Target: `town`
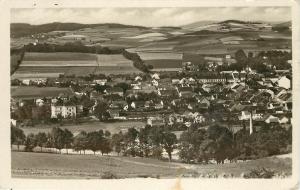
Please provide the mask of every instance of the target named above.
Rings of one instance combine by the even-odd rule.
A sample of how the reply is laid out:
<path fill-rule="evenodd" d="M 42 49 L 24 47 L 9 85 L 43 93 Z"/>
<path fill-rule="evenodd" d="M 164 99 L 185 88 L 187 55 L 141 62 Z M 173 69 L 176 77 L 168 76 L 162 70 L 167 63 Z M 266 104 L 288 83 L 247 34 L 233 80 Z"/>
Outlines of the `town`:
<path fill-rule="evenodd" d="M 147 159 L 153 162 L 162 161 L 161 165 L 173 167 L 178 167 L 171 164 L 196 164 L 205 166 L 211 164 L 242 164 L 248 161 L 254 162 L 280 155 L 290 155 L 292 151 L 293 102 L 292 97 L 293 84 L 292 77 L 292 52 L 287 40 L 264 39 L 261 37 L 244 41 L 249 44 L 258 43 L 260 48 L 247 47 L 239 37 L 225 37 L 233 31 L 214 32 L 210 31 L 200 31 L 197 35 L 217 36 L 221 47 L 226 46 L 225 51 L 216 49 L 214 42 L 209 42 L 209 49 L 202 49 L 197 53 L 191 51 L 159 50 L 154 48 L 148 51 L 119 47 L 108 47 L 100 45 L 77 34 L 64 36 L 59 31 L 56 40 L 68 39 L 65 44 L 51 43 L 53 33 L 41 33 L 33 34 L 29 37 L 34 43 L 24 44 L 21 48 L 11 49 L 12 58 L 11 71 L 11 140 L 13 157 L 27 151 L 29 157 L 39 155 L 33 153 L 40 152 L 52 156 L 57 154 L 67 156 L 75 155 L 88 156 L 94 155 L 101 159 L 114 159 L 119 163 L 123 159 L 142 158 L 141 163 Z M 278 172 L 261 169 L 264 178 L 291 175 L 289 168 L 284 166 L 285 175 L 279 167 Z M 240 21 L 220 21 L 222 26 L 241 24 L 257 26 L 254 23 L 244 23 Z M 258 27 L 257 32 L 268 33 L 275 29 L 265 25 Z M 110 173 L 109 178 L 126 177 L 130 176 L 127 169 L 126 174 Z M 167 174 L 163 170 L 159 172 L 163 176 L 176 176 L 174 170 Z M 128 30 L 135 26 L 118 26 L 117 31 Z M 248 178 L 258 175 L 256 171 L 242 176 Z M 140 34 L 137 38 L 159 35 L 153 32 L 148 35 Z M 184 40 L 195 37 L 188 33 L 182 35 Z M 15 168 L 16 175 L 22 175 L 23 170 Z M 234 174 L 229 172 L 228 176 L 240 176 L 241 172 Z M 178 40 L 176 35 L 170 40 Z M 158 45 L 163 46 L 163 42 L 158 41 Z M 285 32 L 291 28 L 285 27 Z M 278 43 L 277 47 L 271 43 Z M 183 170 L 183 173 L 192 172 Z"/>

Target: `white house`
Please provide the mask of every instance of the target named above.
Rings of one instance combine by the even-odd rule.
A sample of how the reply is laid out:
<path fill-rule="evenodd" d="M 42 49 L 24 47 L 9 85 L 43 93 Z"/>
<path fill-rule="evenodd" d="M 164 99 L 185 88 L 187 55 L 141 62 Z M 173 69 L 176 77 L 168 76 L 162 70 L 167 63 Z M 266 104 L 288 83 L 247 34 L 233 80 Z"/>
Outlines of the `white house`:
<path fill-rule="evenodd" d="M 280 118 L 279 121 L 280 124 L 285 124 L 289 122 L 289 118 L 285 116 L 284 116 Z"/>
<path fill-rule="evenodd" d="M 44 104 L 44 100 L 39 98 L 40 99 L 36 99 L 35 102 L 37 106 L 43 106 Z"/>
<path fill-rule="evenodd" d="M 153 86 L 158 86 L 159 83 L 158 82 L 156 79 L 154 79 L 151 81 Z"/>
<path fill-rule="evenodd" d="M 278 123 L 279 122 L 279 118 L 275 116 L 271 115 L 269 116 L 265 119 L 266 124 L 267 123 Z"/>
<path fill-rule="evenodd" d="M 155 73 L 151 76 L 152 78 L 153 79 L 159 80 L 160 79 L 159 74 Z"/>
<path fill-rule="evenodd" d="M 103 86 L 107 83 L 107 79 L 95 79 L 93 82 L 96 84 L 98 84 L 102 86 Z"/>
<path fill-rule="evenodd" d="M 136 76 L 135 79 L 135 81 L 141 81 L 142 79 L 142 77 L 138 76 Z"/>
<path fill-rule="evenodd" d="M 289 79 L 285 76 L 281 77 L 277 82 L 279 87 L 285 88 L 286 89 L 290 89 L 291 87 L 291 80 Z"/>
<path fill-rule="evenodd" d="M 61 105 L 59 106 L 55 105 L 51 105 L 51 118 L 57 118 L 59 114 L 60 115 L 64 118 L 71 117 L 76 117 L 76 106 L 71 105 L 69 106 Z"/>

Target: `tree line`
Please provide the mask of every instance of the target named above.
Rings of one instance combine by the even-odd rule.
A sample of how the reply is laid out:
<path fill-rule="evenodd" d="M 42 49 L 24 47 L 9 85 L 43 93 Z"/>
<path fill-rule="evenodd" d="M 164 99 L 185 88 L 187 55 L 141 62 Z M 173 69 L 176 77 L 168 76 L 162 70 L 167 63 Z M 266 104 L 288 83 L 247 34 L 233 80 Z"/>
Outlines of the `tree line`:
<path fill-rule="evenodd" d="M 62 45 L 58 44 L 38 43 L 36 44 L 30 43 L 24 46 L 25 51 L 28 52 L 42 52 L 46 53 L 57 52 L 72 52 L 87 53 L 106 54 L 121 54 L 123 50 L 121 49 L 111 49 L 107 47 L 97 46 L 86 46 L 79 41 L 77 42 L 69 42 Z"/>
<path fill-rule="evenodd" d="M 127 156 L 149 157 L 159 159 L 163 159 L 163 152 L 166 152 L 170 161 L 172 160 L 172 153 L 176 148 L 179 152 L 179 157 L 182 162 L 189 163 L 207 163 L 211 160 L 215 160 L 218 163 L 223 163 L 226 159 L 231 161 L 255 159 L 280 154 L 291 152 L 292 136 L 292 128 L 287 130 L 279 126 L 264 126 L 257 132 L 250 135 L 248 130 L 243 129 L 234 134 L 229 128 L 216 125 L 210 126 L 205 130 L 194 123 L 189 129 L 183 132 L 179 138 L 172 132 L 169 126 L 152 126 L 147 125 L 139 130 L 130 127 L 125 133 L 120 132 L 112 134 L 108 131 L 101 130 L 90 132 L 81 131 L 78 135 L 74 136 L 68 129 L 63 129 L 55 127 L 48 133 L 40 132 L 37 134 L 28 134 L 26 137 L 22 129 L 15 127 L 11 127 L 11 144 L 18 145 L 25 145 L 25 151 L 32 151 L 36 147 L 40 147 L 41 152 L 43 147 L 52 148 L 56 148 L 60 153 L 62 149 L 72 149 L 84 155 L 86 150 L 90 150 L 95 153 L 100 151 L 102 155 L 115 151 L 118 155 Z"/>

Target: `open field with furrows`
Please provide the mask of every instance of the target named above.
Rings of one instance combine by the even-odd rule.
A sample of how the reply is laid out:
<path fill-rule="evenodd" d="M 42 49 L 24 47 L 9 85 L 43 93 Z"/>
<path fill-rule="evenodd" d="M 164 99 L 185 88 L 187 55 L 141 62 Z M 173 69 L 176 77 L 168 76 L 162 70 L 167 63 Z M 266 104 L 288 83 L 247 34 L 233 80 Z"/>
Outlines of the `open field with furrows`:
<path fill-rule="evenodd" d="M 77 60 L 75 61 L 92 60 L 96 60 L 96 56 L 95 54 L 85 53 L 64 52 L 46 53 L 28 52 L 26 52 L 24 57 L 24 61 L 72 61 Z"/>
<path fill-rule="evenodd" d="M 46 66 L 48 67 L 34 66 L 36 67 L 21 67 L 13 74 L 11 78 L 13 79 L 17 78 L 20 79 L 28 77 L 31 78 L 37 78 L 41 77 L 52 78 L 58 78 L 60 74 L 70 75 L 83 76 L 87 76 L 91 74 L 93 74 L 96 69 L 97 66 L 78 66 L 72 67 L 74 66 L 64 67 L 59 67 L 59 69 L 56 67 L 51 66 L 51 67 Z"/>
<path fill-rule="evenodd" d="M 12 152 L 12 177 L 21 178 L 63 178 L 67 179 L 90 178 L 101 178 L 107 172 L 115 175 L 120 178 L 148 177 L 173 178 L 182 176 L 185 177 L 198 177 L 212 175 L 222 176 L 224 174 L 231 174 L 235 177 L 240 177 L 242 173 L 246 173 L 253 169 L 264 167 L 281 173 L 282 172 L 289 176 L 291 175 L 292 165 L 291 155 L 283 156 L 276 156 L 250 161 L 222 164 L 223 165 L 209 164 L 205 165 L 187 164 L 163 161 L 147 158 L 140 158 L 116 156 L 84 155 L 70 155 L 62 154 L 40 153 L 16 152 Z"/>
<path fill-rule="evenodd" d="M 140 73 L 141 71 L 135 68 L 131 60 L 126 59 L 123 55 L 119 54 L 115 55 L 111 55 L 83 53 L 62 52 L 50 53 L 30 53 L 25 54 L 24 60 L 21 64 L 20 67 L 12 77 L 12 79 L 20 79 L 28 77 L 33 78 L 37 78 L 37 76 L 52 78 L 58 77 L 61 74 L 68 75 L 83 76 L 87 76 L 91 74 L 121 74 Z"/>
<path fill-rule="evenodd" d="M 36 67 L 34 66 L 43 67 L 73 67 L 82 66 L 93 67 L 97 66 L 97 61 L 95 60 L 90 60 L 86 61 L 82 60 L 81 61 L 75 60 L 71 60 L 73 61 L 23 61 L 20 66 L 21 67 Z"/>
<path fill-rule="evenodd" d="M 160 70 L 167 69 L 181 69 L 182 67 L 182 60 L 166 59 L 159 59 L 155 60 L 147 60 L 144 62 L 148 65 L 152 65 L 153 67 L 153 69 L 162 69 Z"/>
<path fill-rule="evenodd" d="M 146 125 L 145 124 L 144 122 L 136 121 L 113 122 L 110 123 L 106 122 L 102 122 L 96 121 L 95 122 L 91 122 L 79 124 L 78 125 L 72 124 L 67 124 L 62 126 L 58 125 L 44 125 L 46 124 L 41 125 L 37 125 L 33 127 L 23 127 L 22 129 L 26 135 L 30 133 L 32 133 L 36 134 L 39 132 L 43 132 L 47 133 L 51 131 L 52 128 L 56 126 L 62 128 L 70 130 L 74 135 L 76 135 L 82 131 L 90 132 L 94 131 L 103 130 L 107 130 L 111 132 L 112 134 L 117 133 L 121 131 L 126 132 L 128 128 L 133 127 L 134 127 L 138 130 Z"/>
<path fill-rule="evenodd" d="M 115 55 L 97 55 L 97 62 L 99 66 L 99 67 L 112 66 L 118 66 L 116 67 L 123 66 L 132 66 L 133 68 L 133 64 L 131 60 L 126 59 L 123 55 L 119 54 Z"/>
<path fill-rule="evenodd" d="M 73 93 L 72 89 L 68 88 L 49 87 L 29 87 L 20 86 L 16 87 L 11 87 L 11 97 L 16 98 L 26 98 L 41 97 L 39 98 L 48 97 L 56 97 L 60 95 L 64 95 L 69 96 L 73 94 Z"/>
<path fill-rule="evenodd" d="M 133 66 L 99 66 L 101 67 L 97 67 L 94 73 L 95 74 L 107 74 L 105 75 L 114 74 L 114 75 L 123 74 L 142 73 L 142 72 Z"/>

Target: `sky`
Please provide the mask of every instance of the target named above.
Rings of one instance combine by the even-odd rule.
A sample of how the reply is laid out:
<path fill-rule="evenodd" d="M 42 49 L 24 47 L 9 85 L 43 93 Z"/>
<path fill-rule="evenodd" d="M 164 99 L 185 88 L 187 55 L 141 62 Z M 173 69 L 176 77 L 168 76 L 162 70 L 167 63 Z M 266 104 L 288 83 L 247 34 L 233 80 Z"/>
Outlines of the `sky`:
<path fill-rule="evenodd" d="M 221 21 L 231 19 L 247 21 L 283 22 L 291 20 L 291 12 L 290 7 L 217 7 L 207 8 L 209 7 L 201 8 L 181 8 L 175 7 L 177 8 L 93 8 L 95 9 L 87 8 L 50 8 L 44 9 L 40 8 L 32 9 L 11 9 L 11 23 L 18 23 L 41 24 L 55 22 L 72 22 L 88 24 L 107 23 L 117 23 L 152 27 L 163 26 L 181 26 L 195 22 L 202 21 Z"/>

